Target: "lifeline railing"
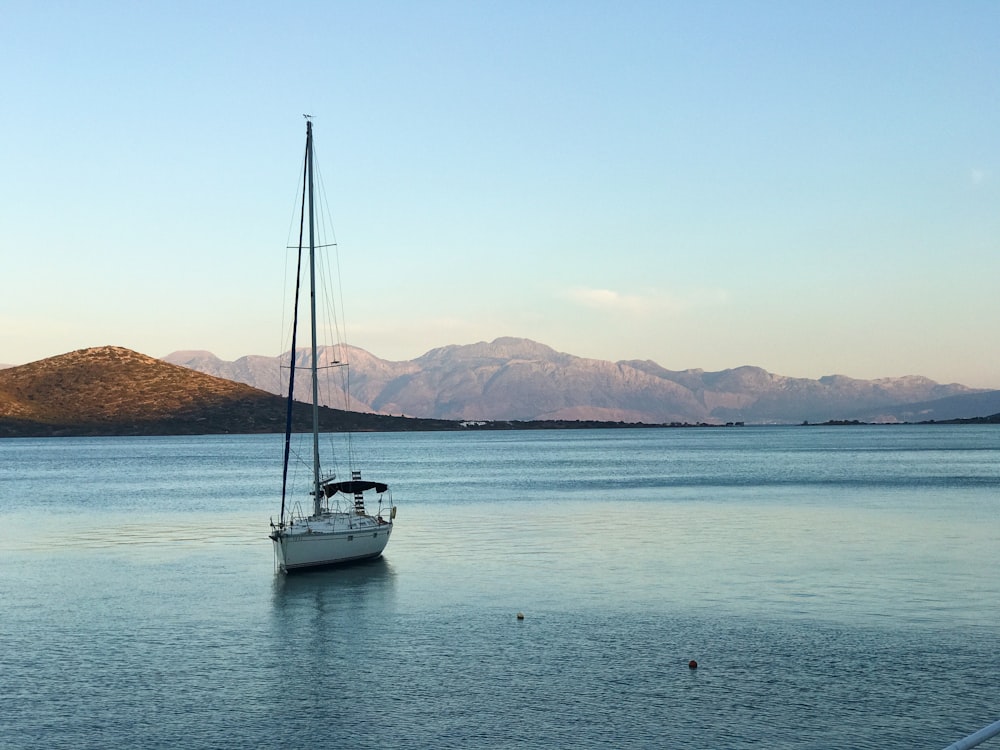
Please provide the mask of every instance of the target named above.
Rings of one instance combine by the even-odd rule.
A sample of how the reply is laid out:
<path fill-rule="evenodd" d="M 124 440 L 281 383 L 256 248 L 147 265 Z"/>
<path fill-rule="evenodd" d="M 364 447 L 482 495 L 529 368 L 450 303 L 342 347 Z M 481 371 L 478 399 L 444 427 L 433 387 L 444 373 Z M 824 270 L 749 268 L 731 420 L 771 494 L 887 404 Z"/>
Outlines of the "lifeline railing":
<path fill-rule="evenodd" d="M 969 750 L 978 746 L 987 740 L 1000 734 L 1000 721 L 997 721 L 962 739 L 944 748 L 944 750 Z"/>

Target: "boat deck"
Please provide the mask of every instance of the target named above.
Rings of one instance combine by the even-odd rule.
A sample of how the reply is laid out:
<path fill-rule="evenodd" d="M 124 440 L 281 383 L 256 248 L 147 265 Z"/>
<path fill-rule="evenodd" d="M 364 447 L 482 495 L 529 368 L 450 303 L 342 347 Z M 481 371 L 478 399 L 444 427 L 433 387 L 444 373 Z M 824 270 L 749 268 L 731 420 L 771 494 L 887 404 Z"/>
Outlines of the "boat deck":
<path fill-rule="evenodd" d="M 374 531 L 384 528 L 391 528 L 391 522 L 367 515 L 341 512 L 330 512 L 321 515 L 296 519 L 283 529 L 283 535 L 290 537 L 302 535 L 340 533 L 363 531 Z"/>

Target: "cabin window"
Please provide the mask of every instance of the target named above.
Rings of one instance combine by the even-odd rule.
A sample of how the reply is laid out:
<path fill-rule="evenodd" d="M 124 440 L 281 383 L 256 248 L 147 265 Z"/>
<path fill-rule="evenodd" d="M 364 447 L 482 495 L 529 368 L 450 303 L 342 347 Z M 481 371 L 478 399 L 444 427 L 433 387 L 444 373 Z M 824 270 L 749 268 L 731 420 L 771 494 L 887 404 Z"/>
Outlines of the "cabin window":
<path fill-rule="evenodd" d="M 353 535 L 349 535 L 347 538 L 347 541 L 353 541 Z"/>

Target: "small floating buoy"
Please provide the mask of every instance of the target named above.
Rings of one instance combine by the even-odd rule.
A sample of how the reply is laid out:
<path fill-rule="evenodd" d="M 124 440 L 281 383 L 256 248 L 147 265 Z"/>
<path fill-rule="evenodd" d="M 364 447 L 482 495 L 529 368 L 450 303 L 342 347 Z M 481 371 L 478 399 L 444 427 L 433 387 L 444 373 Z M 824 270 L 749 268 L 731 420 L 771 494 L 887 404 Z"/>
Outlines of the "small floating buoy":
<path fill-rule="evenodd" d="M 689 668 L 693 670 L 698 668 L 698 662 L 694 660 L 690 660 L 688 663 Z"/>
<path fill-rule="evenodd" d="M 520 620 L 524 620 L 524 616 L 523 612 L 518 612 L 516 616 L 517 619 Z"/>

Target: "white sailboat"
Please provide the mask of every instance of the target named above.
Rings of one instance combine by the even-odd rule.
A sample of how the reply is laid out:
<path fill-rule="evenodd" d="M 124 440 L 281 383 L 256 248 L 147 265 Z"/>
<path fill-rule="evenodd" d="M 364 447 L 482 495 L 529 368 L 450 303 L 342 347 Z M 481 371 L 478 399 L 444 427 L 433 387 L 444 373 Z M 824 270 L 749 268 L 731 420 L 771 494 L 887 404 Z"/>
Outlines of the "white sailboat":
<path fill-rule="evenodd" d="M 379 557 L 389 541 L 396 513 L 387 484 L 361 479 L 361 472 L 350 467 L 350 479 L 342 479 L 333 474 L 324 474 L 320 464 L 319 395 L 316 288 L 317 284 L 316 253 L 318 248 L 314 202 L 313 153 L 312 121 L 307 117 L 306 143 L 303 173 L 303 198 L 300 225 L 296 279 L 283 469 L 281 513 L 277 524 L 272 518 L 270 538 L 273 542 L 277 567 L 283 572 L 333 565 Z M 289 503 L 286 499 L 291 451 L 293 399 L 296 367 L 296 340 L 301 273 L 306 246 L 308 250 L 310 304 L 312 412 L 311 499 L 309 511 L 304 511 L 298 503 Z M 366 508 L 366 493 L 374 493 L 378 507 L 370 511 Z M 308 245 L 303 244 L 303 226 L 308 226 Z"/>

